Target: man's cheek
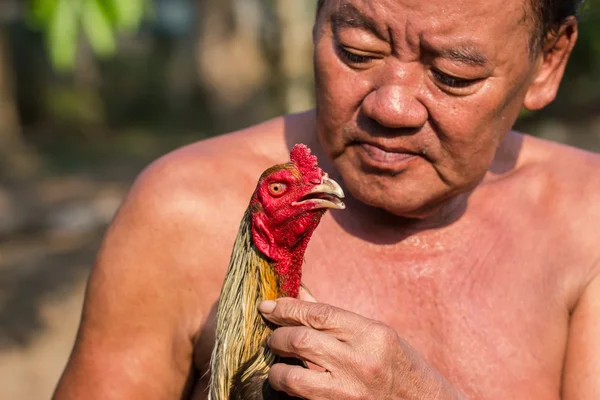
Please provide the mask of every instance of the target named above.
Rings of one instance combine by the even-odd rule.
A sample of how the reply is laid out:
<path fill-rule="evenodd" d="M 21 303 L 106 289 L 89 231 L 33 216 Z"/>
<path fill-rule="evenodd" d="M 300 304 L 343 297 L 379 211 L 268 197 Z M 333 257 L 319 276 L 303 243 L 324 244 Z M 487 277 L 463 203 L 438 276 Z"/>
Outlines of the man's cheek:
<path fill-rule="evenodd" d="M 327 125 L 322 129 L 320 129 L 319 136 L 320 142 L 324 151 L 328 158 L 335 161 L 339 156 L 343 154 L 345 149 L 344 146 L 343 139 L 338 126 Z"/>

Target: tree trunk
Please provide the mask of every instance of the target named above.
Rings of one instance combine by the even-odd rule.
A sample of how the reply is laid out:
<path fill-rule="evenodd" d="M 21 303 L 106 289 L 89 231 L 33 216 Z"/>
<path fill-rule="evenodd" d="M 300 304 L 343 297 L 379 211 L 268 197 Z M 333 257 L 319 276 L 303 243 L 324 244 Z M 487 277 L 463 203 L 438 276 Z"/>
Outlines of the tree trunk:
<path fill-rule="evenodd" d="M 22 135 L 13 86 L 15 80 L 9 46 L 9 42 L 4 24 L 0 24 L 0 179 L 19 180 L 30 176 L 35 172 L 37 164 L 36 158 L 32 152 L 28 147 Z"/>

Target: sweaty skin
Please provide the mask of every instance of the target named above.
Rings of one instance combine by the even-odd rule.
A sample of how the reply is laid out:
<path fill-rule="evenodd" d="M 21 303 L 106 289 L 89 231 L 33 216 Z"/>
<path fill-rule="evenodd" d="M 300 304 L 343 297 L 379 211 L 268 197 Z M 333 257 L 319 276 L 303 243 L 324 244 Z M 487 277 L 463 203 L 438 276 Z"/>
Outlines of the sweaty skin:
<path fill-rule="evenodd" d="M 286 159 L 294 143 L 306 143 L 319 158 L 319 165 L 344 187 L 347 209 L 326 214 L 306 250 L 303 281 L 321 305 L 286 302 L 277 305 L 267 318 L 285 325 L 306 325 L 276 331 L 270 346 L 280 352 L 294 351 L 311 361 L 310 351 L 331 354 L 330 358 L 365 367 L 378 378 L 349 394 L 308 398 L 427 398 L 513 399 L 600 399 L 600 249 L 597 230 L 600 225 L 600 156 L 509 130 L 522 106 L 538 110 L 553 99 L 576 36 L 576 24 L 572 19 L 546 53 L 529 59 L 519 0 L 459 1 L 449 8 L 447 1 L 371 0 L 329 1 L 314 28 L 318 110 L 283 117 L 237 132 L 189 145 L 156 161 L 140 175 L 107 233 L 89 282 L 80 331 L 70 360 L 54 399 L 206 399 L 206 372 L 214 336 L 214 311 L 238 225 L 261 172 Z M 312 309 L 321 313 L 320 324 L 347 328 L 324 331 L 328 339 L 310 346 L 298 345 L 322 332 L 302 315 Z M 277 367 L 270 377 L 275 387 L 291 390 L 311 383 L 300 379 L 290 381 L 291 371 Z M 412 369 L 381 371 L 376 361 L 399 353 Z M 398 344 L 375 356 L 354 357 L 379 337 Z M 414 369 L 424 377 L 400 388 L 398 383 Z M 348 345 L 340 352 L 329 336 L 344 337 Z M 466 87 L 439 73 L 472 80 Z M 347 370 L 348 382 L 361 381 L 361 373 Z M 360 13 L 349 14 L 344 5 L 354 6 Z M 381 382 L 391 382 L 384 397 Z M 425 388 L 409 397 L 409 388 Z M 345 55 L 339 48 L 368 58 Z"/>

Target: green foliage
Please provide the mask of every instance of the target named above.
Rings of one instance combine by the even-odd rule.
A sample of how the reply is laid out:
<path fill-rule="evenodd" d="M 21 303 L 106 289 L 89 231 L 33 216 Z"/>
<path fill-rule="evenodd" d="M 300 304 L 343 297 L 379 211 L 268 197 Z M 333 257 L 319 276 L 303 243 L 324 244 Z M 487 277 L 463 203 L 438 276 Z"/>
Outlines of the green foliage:
<path fill-rule="evenodd" d="M 148 5 L 148 0 L 32 0 L 30 11 L 30 21 L 45 32 L 50 55 L 53 64 L 57 70 L 66 71 L 72 69 L 81 35 L 85 35 L 95 53 L 101 57 L 107 57 L 115 53 L 116 47 L 116 35 L 120 30 L 135 31 L 141 22 Z"/>

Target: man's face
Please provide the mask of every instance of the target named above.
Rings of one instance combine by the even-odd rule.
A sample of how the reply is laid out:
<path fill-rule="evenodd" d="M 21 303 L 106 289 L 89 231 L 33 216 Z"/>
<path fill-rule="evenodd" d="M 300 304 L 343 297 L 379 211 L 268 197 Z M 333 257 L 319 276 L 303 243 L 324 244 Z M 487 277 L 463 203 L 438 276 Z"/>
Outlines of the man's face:
<path fill-rule="evenodd" d="M 532 22 L 525 18 L 524 0 L 428 0 L 329 0 L 320 13 L 315 29 L 315 70 L 317 89 L 318 134 L 325 151 L 334 162 L 350 192 L 362 202 L 404 217 L 424 217 L 439 208 L 449 198 L 470 190 L 480 182 L 493 160 L 497 147 L 516 119 L 535 71 L 528 49 Z"/>

